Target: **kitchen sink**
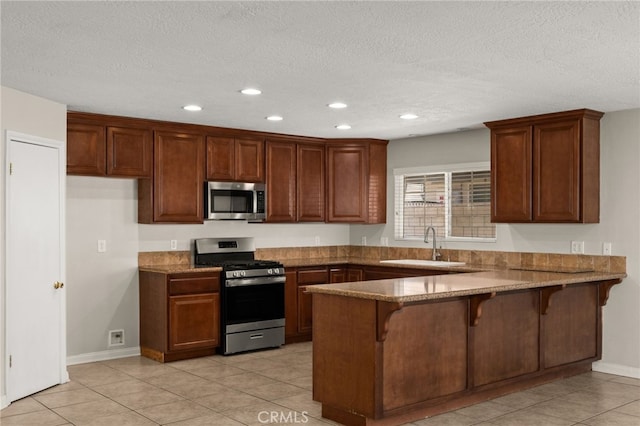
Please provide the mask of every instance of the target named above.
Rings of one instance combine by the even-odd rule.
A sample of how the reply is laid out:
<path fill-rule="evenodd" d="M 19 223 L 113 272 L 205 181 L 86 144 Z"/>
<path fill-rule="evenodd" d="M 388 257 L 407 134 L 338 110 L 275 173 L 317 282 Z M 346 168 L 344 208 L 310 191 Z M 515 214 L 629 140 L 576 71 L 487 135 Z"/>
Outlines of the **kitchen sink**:
<path fill-rule="evenodd" d="M 395 259 L 391 260 L 381 260 L 380 263 L 384 263 L 405 265 L 426 266 L 448 267 L 455 266 L 462 266 L 466 264 L 465 262 L 447 261 L 440 261 L 416 259 Z"/>

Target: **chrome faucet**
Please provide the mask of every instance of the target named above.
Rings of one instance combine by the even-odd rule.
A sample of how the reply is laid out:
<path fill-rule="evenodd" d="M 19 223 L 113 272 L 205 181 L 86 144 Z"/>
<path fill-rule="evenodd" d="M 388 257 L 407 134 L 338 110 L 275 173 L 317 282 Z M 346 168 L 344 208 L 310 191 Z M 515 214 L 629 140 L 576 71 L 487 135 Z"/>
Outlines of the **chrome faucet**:
<path fill-rule="evenodd" d="M 432 260 L 434 261 L 438 260 L 439 254 L 437 251 L 436 246 L 436 231 L 434 227 L 432 226 L 428 226 L 425 231 L 424 237 L 424 241 L 425 243 L 429 243 L 428 238 L 429 231 L 431 230 L 433 234 L 433 243 L 432 256 Z"/>

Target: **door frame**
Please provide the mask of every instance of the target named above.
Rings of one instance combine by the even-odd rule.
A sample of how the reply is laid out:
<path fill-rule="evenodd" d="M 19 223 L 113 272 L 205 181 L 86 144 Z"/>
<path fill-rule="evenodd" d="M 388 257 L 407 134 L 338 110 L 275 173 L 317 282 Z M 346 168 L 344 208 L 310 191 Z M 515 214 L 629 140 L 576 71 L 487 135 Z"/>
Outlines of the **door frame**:
<path fill-rule="evenodd" d="M 6 147 L 5 152 L 5 159 L 4 178 L 5 182 L 4 209 L 4 228 L 7 232 L 12 222 L 11 212 L 8 203 L 10 192 L 10 181 L 9 177 L 10 169 L 11 147 L 14 142 L 21 143 L 27 143 L 56 149 L 58 152 L 60 209 L 59 214 L 60 221 L 59 225 L 60 275 L 60 281 L 66 282 L 66 154 L 66 142 L 35 136 L 13 131 L 7 130 L 4 138 Z M 12 321 L 7 310 L 9 302 L 7 299 L 8 285 L 7 279 L 12 268 L 11 253 L 9 249 L 11 241 L 6 231 L 4 249 L 5 265 L 3 277 L 3 285 L 2 304 L 3 318 L 0 318 L 4 326 L 3 334 L 4 342 L 2 373 L 1 377 L 4 385 L 5 394 L 1 395 L 0 408 L 6 407 L 12 400 L 12 393 L 8 379 L 9 367 L 9 355 L 11 349 L 8 330 L 10 329 Z M 59 383 L 64 383 L 69 381 L 66 358 L 66 291 L 62 291 L 59 298 L 60 307 L 59 313 L 60 338 L 59 342 L 60 354 L 60 363 L 58 367 Z"/>

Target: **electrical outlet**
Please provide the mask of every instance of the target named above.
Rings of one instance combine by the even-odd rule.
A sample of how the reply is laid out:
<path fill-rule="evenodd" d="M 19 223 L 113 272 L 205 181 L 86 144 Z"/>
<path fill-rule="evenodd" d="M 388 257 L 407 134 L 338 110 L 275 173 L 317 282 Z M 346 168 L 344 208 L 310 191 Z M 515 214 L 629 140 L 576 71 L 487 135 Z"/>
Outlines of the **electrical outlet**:
<path fill-rule="evenodd" d="M 315 244 L 316 246 L 320 246 L 321 242 L 320 240 L 320 236 L 315 236 Z"/>
<path fill-rule="evenodd" d="M 173 250 L 177 250 L 177 240 L 170 240 L 170 249 Z"/>
<path fill-rule="evenodd" d="M 118 330 L 111 330 L 109 331 L 108 340 L 108 346 L 119 346 L 124 345 L 125 342 L 124 337 L 124 331 L 125 330 L 122 329 Z"/>
<path fill-rule="evenodd" d="M 602 249 L 602 254 L 605 255 L 612 255 L 612 243 L 608 242 L 603 242 Z"/>
<path fill-rule="evenodd" d="M 381 246 L 385 247 L 388 246 L 388 237 L 381 237 L 380 242 Z"/>
<path fill-rule="evenodd" d="M 106 244 L 106 240 L 98 240 L 97 243 L 97 252 L 99 253 L 103 253 L 107 251 Z"/>
<path fill-rule="evenodd" d="M 366 246 L 367 244 L 367 237 L 365 236 L 364 235 L 361 239 L 361 244 L 362 246 Z"/>
<path fill-rule="evenodd" d="M 571 244 L 571 253 L 574 254 L 584 254 L 584 241 L 572 241 Z"/>

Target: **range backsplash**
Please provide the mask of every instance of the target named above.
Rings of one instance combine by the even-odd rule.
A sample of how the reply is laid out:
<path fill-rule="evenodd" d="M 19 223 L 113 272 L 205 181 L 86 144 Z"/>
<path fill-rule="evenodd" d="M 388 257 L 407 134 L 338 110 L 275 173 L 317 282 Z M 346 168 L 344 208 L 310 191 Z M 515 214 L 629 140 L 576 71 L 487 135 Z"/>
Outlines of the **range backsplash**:
<path fill-rule="evenodd" d="M 488 268 L 529 269 L 567 271 L 578 269 L 615 273 L 626 273 L 626 256 L 610 256 L 519 252 L 440 249 L 442 260 L 466 262 L 469 266 Z M 263 259 L 283 261 L 301 259 L 354 260 L 362 260 L 373 261 L 391 259 L 431 259 L 431 248 L 416 248 L 369 246 L 314 246 L 306 247 L 258 248 L 254 256 L 258 259 Z M 191 253 L 187 251 L 161 251 L 159 252 L 140 252 L 138 258 L 138 266 L 167 265 L 189 265 L 191 261 Z"/>

